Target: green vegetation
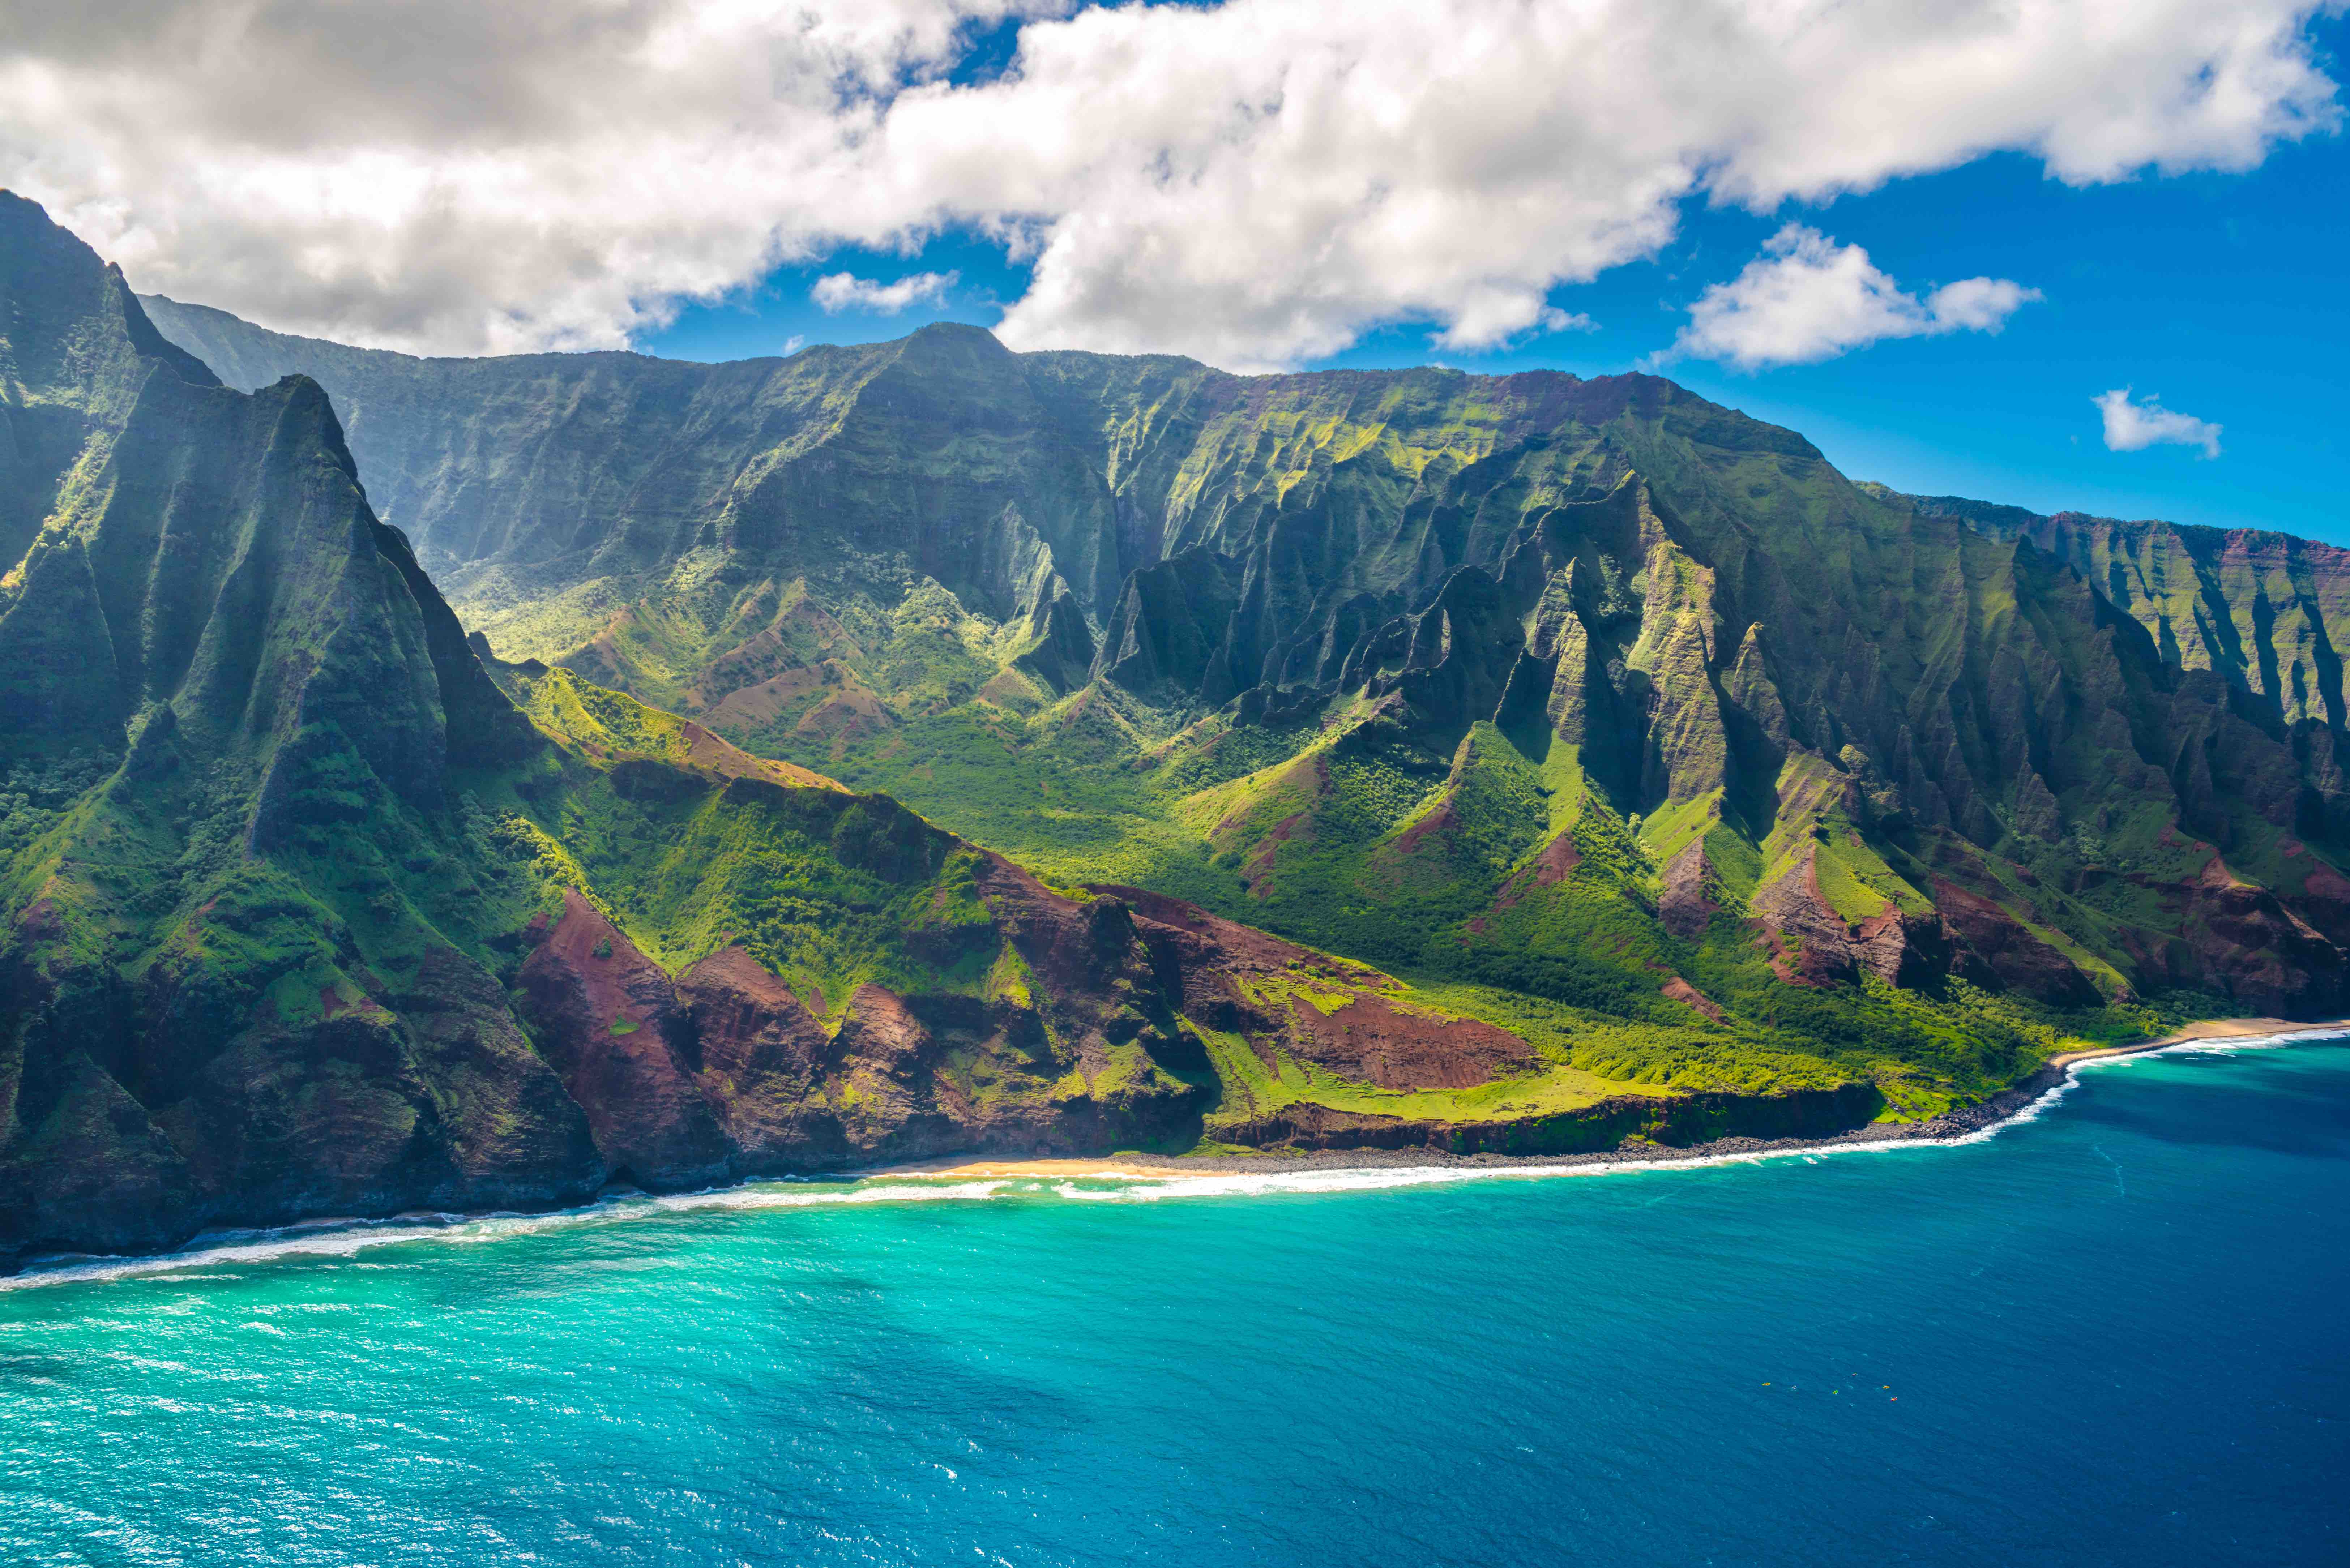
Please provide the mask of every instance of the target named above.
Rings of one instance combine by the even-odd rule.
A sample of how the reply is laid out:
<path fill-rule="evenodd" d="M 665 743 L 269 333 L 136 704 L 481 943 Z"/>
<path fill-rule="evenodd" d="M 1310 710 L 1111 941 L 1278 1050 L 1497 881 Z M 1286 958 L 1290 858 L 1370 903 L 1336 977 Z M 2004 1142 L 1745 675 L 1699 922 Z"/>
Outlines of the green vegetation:
<path fill-rule="evenodd" d="M 973 328 L 721 368 L 620 357 L 431 362 L 260 335 L 213 312 L 165 316 L 257 395 L 244 397 L 158 336 L 117 277 L 26 203 L 0 196 L 5 400 L 44 432 L 0 478 L 0 1206 L 27 1235 L 166 1236 L 238 1210 L 580 1193 L 614 1172 L 671 1182 L 987 1138 L 1022 1147 L 1224 1147 L 1378 1128 L 1504 1127 L 1511 1149 L 1830 1127 L 1980 1103 L 2062 1051 L 2218 1012 L 2327 1014 L 2350 1008 L 2350 794 L 2339 774 L 2350 557 L 2278 537 L 1993 513 L 1848 483 L 1805 442 L 1652 379 L 1399 372 L 1241 379 L 1172 358 L 1011 354 Z M 1166 894 L 1296 946 L 1168 909 Z M 506 658 L 476 659 L 458 617 Z"/>

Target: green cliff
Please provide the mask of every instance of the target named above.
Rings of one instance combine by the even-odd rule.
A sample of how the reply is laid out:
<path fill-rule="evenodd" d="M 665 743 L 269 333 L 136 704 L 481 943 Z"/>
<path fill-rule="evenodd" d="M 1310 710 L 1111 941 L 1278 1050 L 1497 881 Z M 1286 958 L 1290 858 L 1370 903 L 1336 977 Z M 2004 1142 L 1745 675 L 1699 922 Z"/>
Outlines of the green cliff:
<path fill-rule="evenodd" d="M 813 469 L 770 448 L 721 509 L 628 539 L 574 512 L 570 550 L 535 525 L 562 510 L 523 483 L 504 555 L 467 580 L 537 581 L 544 626 L 627 588 L 560 664 L 494 657 L 369 500 L 370 480 L 319 383 L 298 371 L 241 392 L 160 336 L 118 275 L 29 203 L 0 193 L 0 493 L 10 551 L 0 608 L 0 1266 L 45 1251 L 166 1247 L 209 1225 L 577 1200 L 616 1179 L 662 1188 L 951 1152 L 1400 1147 L 1544 1152 L 1738 1135 L 1818 1134 L 1982 1096 L 2030 1072 L 2069 1031 L 2136 1028 L 2145 1009 L 2074 1011 L 1929 975 L 1912 990 L 1780 982 L 1785 954 L 1726 915 L 1719 929 L 1771 1001 L 1759 1008 L 1658 936 L 1643 843 L 1571 766 L 1576 742 L 1542 743 L 1508 695 L 1526 658 L 1470 628 L 1523 584 L 1449 573 L 1409 621 L 1406 653 L 1326 698 L 1293 682 L 1275 712 L 1232 650 L 1262 593 L 1231 555 L 1189 545 L 1140 572 L 1126 566 L 1130 514 L 1100 493 L 1065 426 L 1100 362 L 1069 358 L 1056 401 L 993 404 L 1008 358 L 982 334 L 916 339 L 944 368 L 910 370 L 905 344 L 851 354 L 870 374 L 850 393 L 804 366 L 732 414 L 794 428 Z M 727 730 L 962 799 L 973 821 L 1027 826 L 1049 862 L 1044 878 L 879 794 L 729 743 Z M 1035 827 L 1128 812 L 1172 858 L 1150 887 L 1076 884 L 1127 865 Z M 1227 908 L 1378 934 L 1387 967 L 1270 935 L 1165 893 L 1188 877 Z M 1412 918 L 1451 909 L 1452 949 L 1398 940 L 1403 925 L 1286 892 L 1309 850 L 1326 876 Z M 1305 831 L 1253 826 L 1294 776 L 1326 777 Z M 673 477 L 715 461 L 658 422 L 638 433 Z M 1495 683 L 1509 724 L 1441 718 Z M 502 474 L 563 466 L 483 443 L 467 449 Z M 1647 527 L 1619 484 L 1596 503 L 1617 526 Z M 684 716 L 592 681 L 583 670 L 670 698 Z M 1554 951 L 1583 928 L 1605 931 L 1592 955 Z M 877 483 L 896 499 L 870 518 L 855 504 Z M 478 514 L 420 508 L 419 532 Z M 1192 389 L 1207 372 L 1143 365 Z M 1375 653 L 1397 634 L 1360 616 Z"/>
<path fill-rule="evenodd" d="M 1180 359 L 1013 354 L 972 328 L 721 367 L 608 355 L 430 361 L 275 336 L 202 308 L 147 301 L 29 202 L 0 196 L 0 1253 L 166 1245 L 203 1226 L 400 1209 L 567 1202 L 618 1179 L 666 1187 L 951 1151 L 1402 1147 L 1540 1152 L 1831 1131 L 1981 1104 L 2071 1041 L 2124 1039 L 2189 1014 L 2344 1011 L 2343 553 L 2302 540 L 2035 514 L 1848 483 L 1804 441 L 1652 379 L 1350 372 L 1239 379 Z"/>
<path fill-rule="evenodd" d="M 2342 1010 L 2347 939 L 2339 643 L 2350 556 L 2320 544 L 1915 498 L 1846 481 L 1805 441 L 1650 378 L 1353 371 L 1242 379 L 1175 358 L 1008 353 L 974 328 L 933 327 L 895 343 L 704 368 L 620 356 L 435 362 L 307 343 L 181 306 L 161 318 L 184 347 L 259 372 L 313 369 L 352 410 L 359 462 L 491 641 L 694 714 L 742 745 L 890 791 L 950 827 L 1063 877 L 1143 885 L 1430 980 L 1481 984 L 1728 1032 L 1853 1016 L 1858 1040 L 1896 1038 L 1879 1007 L 1932 1003 L 1957 1031 L 1991 994 L 2084 1020 L 2133 1008 L 2325 1014 Z M 624 452 L 587 491 L 566 453 Z"/>

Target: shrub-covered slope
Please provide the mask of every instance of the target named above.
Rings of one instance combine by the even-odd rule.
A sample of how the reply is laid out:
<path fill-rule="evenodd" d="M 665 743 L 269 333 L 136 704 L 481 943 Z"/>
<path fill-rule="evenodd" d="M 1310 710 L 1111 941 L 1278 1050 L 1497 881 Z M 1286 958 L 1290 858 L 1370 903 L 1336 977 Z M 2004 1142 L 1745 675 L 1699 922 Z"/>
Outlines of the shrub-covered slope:
<path fill-rule="evenodd" d="M 2349 920 L 2338 643 L 2350 582 L 2343 552 L 2277 535 L 2213 534 L 1907 497 L 1845 480 L 1806 442 L 1650 378 L 1353 371 L 1241 379 L 1179 359 L 1006 352 L 979 331 L 934 327 L 896 343 L 702 369 L 619 356 L 456 362 L 352 355 L 183 307 L 164 322 L 190 348 L 269 368 L 315 361 L 380 429 L 359 460 L 452 563 L 459 611 L 497 642 L 684 710 L 745 747 L 888 788 L 948 826 L 1061 877 L 1139 883 L 1437 981 L 1488 985 L 1754 1038 L 1791 1029 L 1921 1054 L 1889 1005 L 1969 1036 L 1984 998 L 2112 1023 L 2149 1000 L 2173 1011 L 2342 1012 Z M 591 499 L 536 454 L 608 445 L 661 455 L 617 464 Z M 633 447 L 603 435 L 625 406 Z"/>
<path fill-rule="evenodd" d="M 374 516 L 327 396 L 300 375 L 241 393 L 158 337 L 118 275 L 28 203 L 0 194 L 0 482 L 17 550 L 0 585 L 0 1265 L 42 1251 L 164 1247 L 209 1224 L 271 1224 L 310 1215 L 569 1201 L 619 1178 L 659 1188 L 959 1150 L 1403 1147 L 1546 1151 L 1748 1133 L 1825 1132 L 2013 1081 L 2057 1042 L 2050 1017 L 1998 1001 L 1888 1002 L 1910 1033 L 1825 1041 L 1767 1020 L 1715 1017 L 1655 981 L 1561 1001 L 1515 973 L 1442 972 L 1421 983 L 1271 936 L 1142 888 L 1054 886 L 879 795 L 729 744 L 708 721 L 654 709 L 560 666 L 484 657 L 398 532 Z M 1490 724 L 1471 732 L 1450 792 L 1461 841 L 1499 867 L 1550 787 Z M 1012 722 L 1010 708 L 941 703 L 940 722 Z M 1324 751 L 1391 717 L 1374 701 Z M 834 635 L 803 596 L 808 636 Z M 904 722 L 877 700 L 877 736 Z"/>

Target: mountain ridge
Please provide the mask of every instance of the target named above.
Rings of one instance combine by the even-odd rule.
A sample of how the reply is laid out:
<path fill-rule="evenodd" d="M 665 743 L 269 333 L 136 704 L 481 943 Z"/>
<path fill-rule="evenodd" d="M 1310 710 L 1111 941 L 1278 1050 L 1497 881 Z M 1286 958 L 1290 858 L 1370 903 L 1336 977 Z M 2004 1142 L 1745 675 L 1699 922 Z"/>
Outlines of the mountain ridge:
<path fill-rule="evenodd" d="M 1623 919 L 1690 942 L 1717 912 L 1762 926 L 1775 974 L 1851 986 L 1869 961 L 1890 976 L 1969 973 L 2069 1007 L 2199 987 L 2266 1008 L 2324 1012 L 2341 988 L 2339 671 L 2346 556 L 2328 546 L 1917 498 L 1843 480 L 1810 443 L 1649 378 L 1476 377 L 1430 370 L 1233 378 L 1186 361 L 1006 352 L 967 329 L 881 344 L 823 440 L 776 453 L 754 491 L 710 512 L 708 542 L 567 620 L 536 597 L 537 655 L 694 711 L 751 749 L 857 771 L 984 841 L 1076 877 L 1111 874 L 1382 961 L 1477 973 L 1485 931 L 1526 917 L 1497 904 L 1536 861 L 1590 860 L 1576 826 L 1586 801 L 1631 832 Z M 1097 850 L 1062 844 L 1024 803 L 1060 789 Z M 993 466 L 953 444 L 945 408 L 999 429 Z M 799 508 L 789 550 L 753 525 L 761 493 Z M 1455 795 L 1521 799 L 1500 824 L 1464 824 Z M 1395 945 L 1430 919 L 1470 957 Z M 1382 888 L 1440 888 L 1442 909 L 1402 909 Z M 1522 783 L 1488 792 L 1468 776 L 1487 763 Z M 493 637 L 525 624 L 473 600 Z M 1452 841 L 1466 830 L 1490 844 L 1479 865 Z M 877 571 L 872 546 L 916 542 Z"/>
<path fill-rule="evenodd" d="M 735 513 L 589 540 L 590 553 L 712 532 L 825 566 L 820 582 L 904 587 L 874 632 L 875 603 L 775 592 L 712 683 L 708 722 L 598 685 L 579 663 L 642 664 L 629 641 L 571 664 L 504 658 L 444 599 L 409 536 L 369 505 L 367 446 L 348 441 L 328 389 L 296 371 L 244 393 L 159 337 L 117 274 L 28 202 L 0 195 L 0 501 L 23 543 L 0 584 L 0 1268 L 47 1252 L 167 1249 L 207 1226 L 574 1202 L 617 1180 L 661 1189 L 954 1152 L 1403 1147 L 1529 1153 L 1834 1131 L 1995 1095 L 2069 1040 L 2143 1026 L 2145 1008 L 2062 1019 L 2025 1002 L 1918 995 L 1877 1006 L 1901 1026 L 1831 1040 L 1714 1002 L 1690 981 L 1568 964 L 1585 1002 L 1435 971 L 1421 979 L 1249 927 L 1154 888 L 1037 875 L 879 793 L 733 745 L 716 714 L 748 690 L 782 715 L 809 653 L 832 659 L 800 707 L 842 715 L 818 750 L 903 729 L 907 691 L 933 683 L 942 722 L 1038 715 L 1055 637 L 1092 639 L 1067 579 L 1116 509 L 1020 523 L 984 510 L 978 551 L 952 509 L 974 498 L 1096 496 L 1027 423 L 1052 398 L 969 421 L 932 382 L 1001 374 L 1001 348 L 947 334 L 917 363 L 875 356 L 847 400 L 809 385 L 766 411 L 795 431 L 848 431 L 810 489 L 750 490 Z M 1541 815 L 1492 725 L 1470 724 L 1454 753 L 1452 816 L 1421 839 L 1508 859 L 1508 837 Z M 903 567 L 892 532 L 907 516 L 940 522 L 925 544 L 1010 615 L 972 651 L 972 614 Z M 945 441 L 898 513 L 831 519 L 901 452 L 848 413 Z M 1077 746 L 1149 711 L 1091 670 L 1055 710 Z M 1553 839 L 1518 900 L 1639 898 L 1631 882 L 1576 872 Z M 926 652 L 945 638 L 990 668 L 1006 708 L 973 709 Z M 1388 743 L 1358 724 L 1331 732 L 1336 776 Z M 1363 723 L 1413 730 L 1403 683 L 1366 704 Z M 1575 825 L 1595 868 L 1613 844 L 1597 806 Z M 1179 676 L 1196 647 L 1144 627 Z"/>
<path fill-rule="evenodd" d="M 617 1179 L 660 1188 L 954 1150 L 1421 1147 L 1538 1153 L 1918 1121 L 1997 1099 L 2057 1053 L 2228 1010 L 2307 1016 L 2342 1012 L 2350 915 L 2341 739 L 2342 553 L 2303 542 L 2017 512 L 1850 483 L 1808 442 L 1653 379 L 1378 371 L 1238 379 L 1180 359 L 1012 354 L 976 328 L 715 369 L 611 356 L 447 363 L 322 354 L 315 369 L 385 376 L 340 389 L 246 343 L 237 391 L 149 320 L 119 275 L 28 203 L 0 199 L 0 514 L 19 551 L 0 582 L 1 1252 L 165 1246 L 205 1224 L 573 1199 Z"/>

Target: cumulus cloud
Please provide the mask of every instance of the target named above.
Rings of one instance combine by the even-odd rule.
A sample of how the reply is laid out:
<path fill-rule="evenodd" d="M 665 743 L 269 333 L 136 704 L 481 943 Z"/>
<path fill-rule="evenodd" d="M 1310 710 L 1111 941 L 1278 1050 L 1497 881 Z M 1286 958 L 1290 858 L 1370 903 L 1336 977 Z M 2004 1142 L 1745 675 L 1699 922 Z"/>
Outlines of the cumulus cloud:
<path fill-rule="evenodd" d="M 821 276 L 811 289 L 810 296 L 827 315 L 851 309 L 892 316 L 919 302 L 943 300 L 946 290 L 957 280 L 959 274 L 928 272 L 913 275 L 887 285 L 843 272 Z"/>
<path fill-rule="evenodd" d="M 2137 452 L 2157 444 L 2178 444 L 2200 447 L 2205 460 L 2220 457 L 2221 425 L 2162 408 L 2154 393 L 2134 403 L 2129 388 L 2110 389 L 2092 400 L 2102 411 L 2105 444 L 2114 452 Z"/>
<path fill-rule="evenodd" d="M 1503 347 L 1535 334 L 1596 331 L 1598 324 L 1586 314 L 1568 312 L 1541 304 L 1539 299 L 1506 299 L 1464 302 L 1449 325 L 1433 336 L 1430 341 L 1441 348 L 1477 349 Z"/>
<path fill-rule="evenodd" d="M 1183 351 L 1235 366 L 1284 364 L 1336 351 L 1379 323 L 1425 321 L 1445 346 L 1473 351 L 1547 327 L 1552 290 L 1659 250 L 1691 198 L 1770 210 L 2014 150 L 2077 184 L 2158 171 L 2249 168 L 2274 144 L 2337 124 L 2339 108 L 2303 31 L 2314 0 L 1273 0 L 1074 10 L 1075 0 L 616 0 L 524 6 L 419 0 L 394 8 L 317 0 L 91 0 L 18 9 L 0 38 L 0 182 L 45 202 L 149 288 L 223 306 L 282 328 L 434 352 L 612 345 L 785 263 L 813 264 L 846 245 L 910 254 L 949 227 L 994 239 L 1033 271 L 999 329 L 1013 345 Z M 991 80 L 950 79 L 983 30 L 1019 26 L 1012 65 Z M 1999 306 L 1986 295 L 1936 306 L 1950 320 Z"/>
<path fill-rule="evenodd" d="M 1887 338 L 1940 335 L 1960 330 L 1998 331 L 2016 308 L 2043 296 L 2010 280 L 1976 277 L 1941 286 L 1922 300 L 1904 291 L 1856 244 L 1840 245 L 1814 229 L 1790 223 L 1765 244 L 1766 257 L 1750 262 L 1734 281 L 1710 286 L 1690 308 L 1691 321 L 1677 337 L 1672 354 L 1724 360 L 1744 369 L 1815 362 Z"/>

